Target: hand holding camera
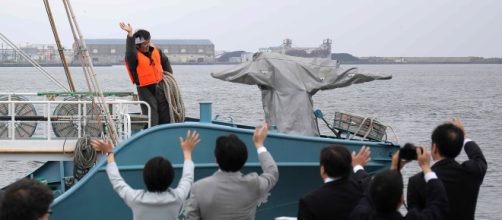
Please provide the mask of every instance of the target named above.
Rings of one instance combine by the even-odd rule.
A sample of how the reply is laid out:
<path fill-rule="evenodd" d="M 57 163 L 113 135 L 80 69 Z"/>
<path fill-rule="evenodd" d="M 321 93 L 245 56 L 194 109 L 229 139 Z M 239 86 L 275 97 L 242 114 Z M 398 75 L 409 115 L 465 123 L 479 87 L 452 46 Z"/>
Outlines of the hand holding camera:
<path fill-rule="evenodd" d="M 431 171 L 430 166 L 430 153 L 424 149 L 426 147 L 417 147 L 410 143 L 406 143 L 402 148 L 393 155 L 392 160 L 391 170 L 395 170 L 399 171 L 405 164 L 413 160 L 417 160 L 423 172 L 426 173 Z"/>
<path fill-rule="evenodd" d="M 400 158 L 404 160 L 410 161 L 413 160 L 417 160 L 417 152 L 419 152 L 415 149 L 421 149 L 419 150 L 423 151 L 423 149 L 419 147 L 417 147 L 413 144 L 411 143 L 407 143 L 400 149 L 399 154 Z"/>
<path fill-rule="evenodd" d="M 424 174 L 431 172 L 430 162 L 431 158 L 430 152 L 426 151 L 424 147 L 416 148 L 417 160 Z"/>

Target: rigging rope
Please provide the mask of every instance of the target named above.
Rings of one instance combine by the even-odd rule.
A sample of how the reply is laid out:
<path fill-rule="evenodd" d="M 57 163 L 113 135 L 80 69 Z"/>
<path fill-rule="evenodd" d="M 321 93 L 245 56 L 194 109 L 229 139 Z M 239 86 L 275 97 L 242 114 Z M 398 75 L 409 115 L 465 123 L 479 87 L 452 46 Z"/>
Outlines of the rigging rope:
<path fill-rule="evenodd" d="M 41 72 L 62 89 L 65 91 L 69 92 L 71 91 L 67 88 L 46 70 L 32 58 L 25 52 L 18 47 L 4 35 L 0 32 L 0 39 L 4 42 L 10 47 L 15 50 L 18 54 L 24 58 L 29 62 Z"/>
<path fill-rule="evenodd" d="M 172 73 L 167 72 L 165 71 L 163 75 L 163 79 L 161 85 L 164 91 L 165 96 L 168 102 L 169 106 L 170 123 L 183 122 L 185 119 L 185 110 L 179 87 Z"/>
<path fill-rule="evenodd" d="M 97 103 L 103 110 L 102 112 L 94 111 L 97 116 L 103 115 L 106 123 L 107 133 L 109 137 L 114 145 L 118 144 L 119 139 L 115 123 L 112 118 L 110 114 L 106 109 L 108 109 L 106 99 L 105 99 L 99 83 L 97 80 L 96 73 L 93 65 L 92 60 L 88 51 L 86 45 L 82 32 L 81 32 L 77 22 L 69 0 L 63 0 L 68 17 L 70 23 L 72 28 L 72 32 L 74 36 L 74 39 L 77 39 L 76 43 L 80 51 L 79 55 L 81 59 L 84 72 L 90 82 L 88 82 L 89 90 L 91 92 L 96 92 L 97 96 L 95 98 L 97 99 Z M 98 122 L 100 119 L 98 116 Z"/>
<path fill-rule="evenodd" d="M 88 51 L 86 45 L 82 32 L 81 32 L 71 5 L 69 0 L 63 0 L 64 7 L 67 15 L 75 42 L 75 47 L 78 51 L 78 55 L 81 62 L 84 74 L 86 79 L 89 92 L 97 94 L 92 99 L 92 104 L 95 116 L 96 116 L 98 127 L 102 137 L 106 139 L 106 137 L 102 128 L 103 123 L 100 118 L 104 115 L 105 124 L 108 136 L 114 145 L 118 144 L 119 140 L 115 123 L 108 110 L 108 105 L 96 76 L 96 72 L 93 65 L 92 60 Z M 89 144 L 90 138 L 87 134 L 86 137 L 80 138 L 77 143 L 74 154 L 74 177 L 78 180 L 84 176 L 95 163 L 97 154 Z"/>

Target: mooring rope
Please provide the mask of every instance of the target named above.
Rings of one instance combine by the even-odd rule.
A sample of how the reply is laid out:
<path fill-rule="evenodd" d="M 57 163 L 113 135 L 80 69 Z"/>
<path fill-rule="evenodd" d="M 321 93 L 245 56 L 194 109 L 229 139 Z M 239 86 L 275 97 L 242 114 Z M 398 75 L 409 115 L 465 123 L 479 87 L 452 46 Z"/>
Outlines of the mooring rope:
<path fill-rule="evenodd" d="M 75 180 L 79 180 L 93 167 L 96 162 L 97 158 L 97 153 L 90 144 L 91 137 L 87 136 L 85 137 L 79 138 L 76 144 L 74 152 L 74 156 L 73 160 L 74 164 L 73 170 Z"/>
<path fill-rule="evenodd" d="M 183 122 L 185 119 L 185 110 L 184 105 L 179 87 L 172 73 L 164 72 L 162 81 L 161 86 L 163 87 L 165 96 L 168 102 L 169 106 L 170 123 Z"/>

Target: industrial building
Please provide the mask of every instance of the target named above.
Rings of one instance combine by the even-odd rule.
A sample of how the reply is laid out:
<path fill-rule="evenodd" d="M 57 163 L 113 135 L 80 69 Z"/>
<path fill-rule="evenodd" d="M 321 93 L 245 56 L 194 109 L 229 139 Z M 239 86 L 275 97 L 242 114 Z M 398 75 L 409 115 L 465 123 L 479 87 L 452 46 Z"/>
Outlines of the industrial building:
<path fill-rule="evenodd" d="M 152 44 L 164 52 L 168 57 L 172 64 L 209 64 L 214 63 L 215 50 L 214 45 L 210 40 L 202 39 L 152 39 Z M 125 48 L 126 39 L 86 39 L 85 42 L 90 55 L 95 65 L 107 65 L 124 64 Z"/>

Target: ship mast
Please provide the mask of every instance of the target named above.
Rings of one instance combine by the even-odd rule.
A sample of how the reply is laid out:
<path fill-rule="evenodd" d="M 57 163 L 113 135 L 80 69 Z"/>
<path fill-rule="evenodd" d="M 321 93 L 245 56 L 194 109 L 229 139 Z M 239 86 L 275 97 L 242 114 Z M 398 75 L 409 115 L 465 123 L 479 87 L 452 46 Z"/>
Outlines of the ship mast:
<path fill-rule="evenodd" d="M 64 69 L 68 81 L 69 87 L 71 92 L 76 92 L 75 86 L 67 64 L 66 59 L 64 53 L 64 49 L 61 44 L 57 30 L 52 14 L 52 12 L 48 0 L 44 0 L 44 2 L 47 13 L 52 30 L 58 49 L 59 55 L 61 59 Z"/>
<path fill-rule="evenodd" d="M 107 101 L 104 97 L 103 91 L 101 90 L 100 85 L 96 77 L 96 72 L 92 62 L 92 60 L 87 49 L 82 32 L 81 32 L 79 27 L 74 13 L 69 0 L 63 0 L 66 12 L 68 17 L 75 43 L 85 76 L 87 81 L 88 87 L 90 92 L 97 94 L 96 99 L 97 97 L 98 102 L 97 103 L 102 111 L 94 113 L 97 115 L 103 114 L 105 117 L 106 125 L 109 137 L 115 146 L 118 143 L 119 139 L 115 123 L 111 117 L 110 113 L 105 109 L 108 109 Z M 97 111 L 98 108 L 93 108 Z"/>

